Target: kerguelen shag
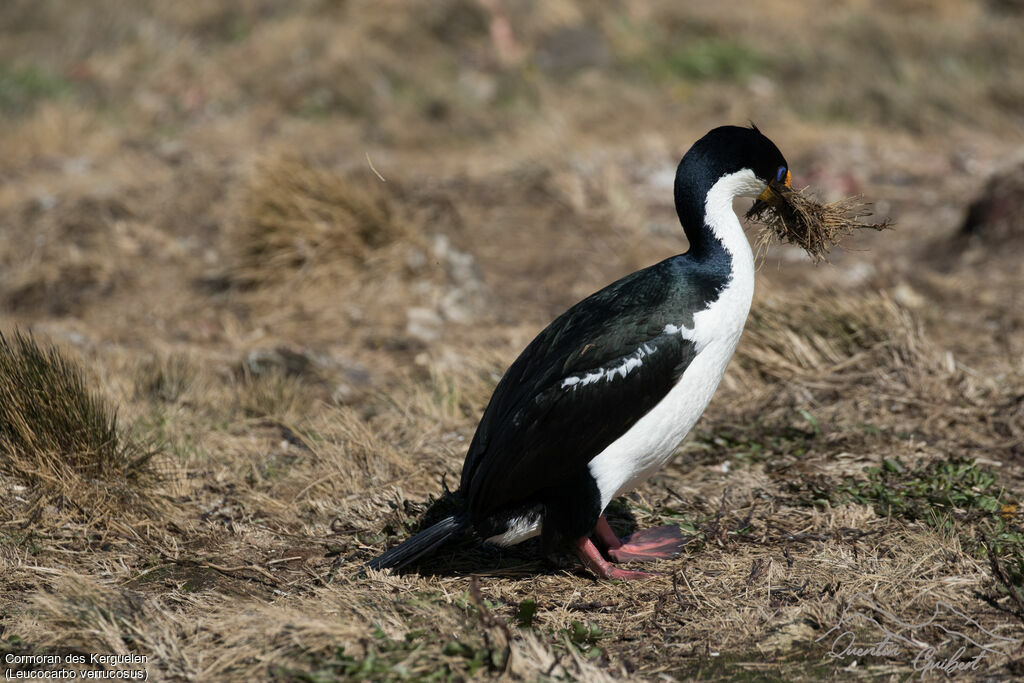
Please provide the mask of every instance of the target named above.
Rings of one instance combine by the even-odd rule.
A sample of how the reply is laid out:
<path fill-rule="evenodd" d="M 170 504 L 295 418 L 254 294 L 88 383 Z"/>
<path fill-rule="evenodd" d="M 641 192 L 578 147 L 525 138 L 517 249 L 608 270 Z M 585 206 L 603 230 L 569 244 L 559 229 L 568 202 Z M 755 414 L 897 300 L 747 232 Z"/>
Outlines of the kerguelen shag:
<path fill-rule="evenodd" d="M 603 578 L 632 579 L 650 575 L 617 567 L 612 563 L 673 557 L 679 554 L 684 538 L 676 525 L 642 530 L 620 541 L 602 514 L 612 499 L 634 489 L 662 468 L 705 409 L 720 382 L 744 327 L 754 291 L 754 256 L 732 204 L 735 197 L 757 197 L 759 201 L 772 201 L 771 181 L 790 184 L 789 166 L 775 144 L 754 127 L 722 126 L 711 131 L 693 145 L 678 165 L 674 188 L 676 210 L 689 243 L 688 251 L 626 276 L 577 303 L 548 325 L 524 350 L 500 380 L 481 419 L 464 461 L 458 497 L 463 508 L 368 563 L 373 569 L 403 567 L 435 549 L 451 537 L 468 529 L 490 543 L 508 547 L 540 534 L 546 550 L 569 545 L 588 569 Z"/>

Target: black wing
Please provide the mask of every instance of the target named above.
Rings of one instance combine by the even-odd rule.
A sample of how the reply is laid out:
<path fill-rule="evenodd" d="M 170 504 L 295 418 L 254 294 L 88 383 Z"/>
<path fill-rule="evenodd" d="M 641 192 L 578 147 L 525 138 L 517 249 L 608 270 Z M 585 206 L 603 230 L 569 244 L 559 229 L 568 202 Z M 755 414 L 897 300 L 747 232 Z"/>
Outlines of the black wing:
<path fill-rule="evenodd" d="M 692 284 L 692 278 L 680 277 L 680 263 L 670 259 L 618 281 L 569 309 L 538 335 L 511 366 L 495 390 L 468 451 L 460 485 L 474 513 L 485 514 L 529 498 L 532 493 L 559 484 L 586 464 L 639 420 L 666 395 L 695 356 L 694 343 L 664 329 L 669 325 L 692 324 L 693 312 L 703 310 L 724 283 L 708 281 L 705 287 L 680 289 L 680 282 Z"/>

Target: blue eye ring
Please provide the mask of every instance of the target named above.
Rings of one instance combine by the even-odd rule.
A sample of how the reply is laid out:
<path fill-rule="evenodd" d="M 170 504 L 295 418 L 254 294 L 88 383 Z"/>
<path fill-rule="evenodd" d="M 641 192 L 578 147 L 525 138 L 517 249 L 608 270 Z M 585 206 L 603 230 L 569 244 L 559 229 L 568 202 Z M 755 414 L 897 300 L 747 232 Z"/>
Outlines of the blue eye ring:
<path fill-rule="evenodd" d="M 787 172 L 787 168 L 784 166 L 780 166 L 777 171 L 776 182 L 781 182 L 785 179 Z"/>

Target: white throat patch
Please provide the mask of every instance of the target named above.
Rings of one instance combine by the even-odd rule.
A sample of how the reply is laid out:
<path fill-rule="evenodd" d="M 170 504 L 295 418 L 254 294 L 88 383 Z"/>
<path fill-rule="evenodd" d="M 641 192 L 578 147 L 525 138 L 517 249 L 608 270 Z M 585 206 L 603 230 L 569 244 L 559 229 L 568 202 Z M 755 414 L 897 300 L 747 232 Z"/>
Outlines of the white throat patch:
<path fill-rule="evenodd" d="M 722 177 L 713 186 L 706 196 L 705 209 L 705 223 L 734 258 L 733 269 L 737 269 L 735 259 L 750 250 L 749 243 L 733 208 L 733 200 L 738 197 L 757 197 L 766 187 L 765 183 L 759 180 L 751 170 L 745 169 Z"/>

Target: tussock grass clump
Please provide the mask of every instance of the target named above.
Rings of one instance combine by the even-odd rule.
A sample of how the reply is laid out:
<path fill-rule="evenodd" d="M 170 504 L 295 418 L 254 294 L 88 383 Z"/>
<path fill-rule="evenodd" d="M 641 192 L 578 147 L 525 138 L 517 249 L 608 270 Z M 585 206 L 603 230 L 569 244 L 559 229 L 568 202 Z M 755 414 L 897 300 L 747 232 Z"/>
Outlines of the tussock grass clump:
<path fill-rule="evenodd" d="M 369 175 L 341 175 L 328 169 L 316 167 L 300 159 L 286 158 L 260 162 L 250 184 L 248 201 L 244 211 L 239 260 L 234 277 L 240 282 L 251 285 L 281 280 L 300 272 L 323 267 L 353 266 L 365 263 L 375 251 L 400 239 L 407 232 L 392 206 L 381 181 Z"/>
<path fill-rule="evenodd" d="M 888 229 L 891 225 L 887 219 L 877 223 L 869 224 L 862 223 L 858 220 L 873 214 L 859 197 L 846 198 L 830 203 L 822 203 L 799 190 L 795 190 L 780 183 L 772 183 L 771 188 L 776 195 L 772 203 L 757 202 L 746 215 L 746 219 L 763 224 L 757 239 L 758 252 L 762 252 L 775 240 L 802 247 L 816 264 L 827 260 L 830 249 L 856 230 L 868 228 L 879 230 Z"/>
<path fill-rule="evenodd" d="M 150 462 L 154 452 L 127 438 L 119 430 L 115 412 L 88 387 L 81 368 L 54 347 L 41 348 L 31 336 L 17 332 L 12 341 L 0 334 L 0 470 L 36 488 L 39 499 L 63 498 L 80 509 L 95 508 L 113 499 L 125 504 L 139 499 L 154 474 Z"/>

